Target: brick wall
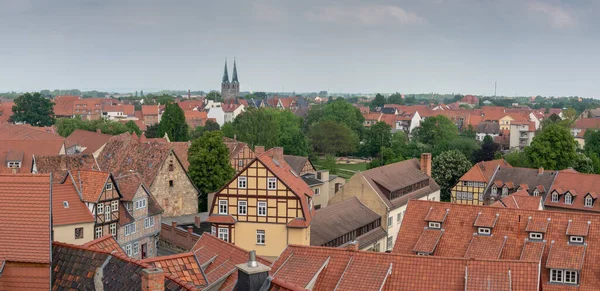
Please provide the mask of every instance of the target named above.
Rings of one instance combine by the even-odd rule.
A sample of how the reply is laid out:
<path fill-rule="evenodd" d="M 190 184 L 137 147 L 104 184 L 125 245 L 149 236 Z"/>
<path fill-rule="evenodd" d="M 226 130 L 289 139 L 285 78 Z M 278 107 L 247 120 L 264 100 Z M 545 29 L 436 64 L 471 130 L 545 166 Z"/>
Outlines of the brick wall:
<path fill-rule="evenodd" d="M 160 237 L 159 243 L 160 247 L 164 247 L 176 252 L 185 252 L 191 250 L 194 245 L 200 237 L 200 235 L 194 233 L 190 230 L 186 230 L 173 224 L 161 223 L 161 228 Z"/>

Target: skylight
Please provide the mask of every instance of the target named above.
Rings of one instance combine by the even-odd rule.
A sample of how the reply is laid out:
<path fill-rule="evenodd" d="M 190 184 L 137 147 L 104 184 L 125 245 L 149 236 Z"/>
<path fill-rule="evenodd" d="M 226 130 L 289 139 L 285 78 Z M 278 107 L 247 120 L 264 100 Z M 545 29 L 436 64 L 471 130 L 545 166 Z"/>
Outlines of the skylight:
<path fill-rule="evenodd" d="M 64 208 L 69 208 L 69 204 L 68 201 L 63 201 L 63 204 Z"/>

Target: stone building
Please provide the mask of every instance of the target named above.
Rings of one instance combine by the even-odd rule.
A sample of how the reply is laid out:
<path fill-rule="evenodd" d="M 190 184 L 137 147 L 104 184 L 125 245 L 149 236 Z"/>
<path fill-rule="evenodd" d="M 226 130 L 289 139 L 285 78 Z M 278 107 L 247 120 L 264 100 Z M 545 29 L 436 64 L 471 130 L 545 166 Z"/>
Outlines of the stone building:
<path fill-rule="evenodd" d="M 237 98 L 239 95 L 240 89 L 239 87 L 240 85 L 238 80 L 236 63 L 234 59 L 233 73 L 231 82 L 229 81 L 229 77 L 227 67 L 227 61 L 225 61 L 225 65 L 224 72 L 222 80 L 221 89 L 221 97 L 225 100 Z"/>

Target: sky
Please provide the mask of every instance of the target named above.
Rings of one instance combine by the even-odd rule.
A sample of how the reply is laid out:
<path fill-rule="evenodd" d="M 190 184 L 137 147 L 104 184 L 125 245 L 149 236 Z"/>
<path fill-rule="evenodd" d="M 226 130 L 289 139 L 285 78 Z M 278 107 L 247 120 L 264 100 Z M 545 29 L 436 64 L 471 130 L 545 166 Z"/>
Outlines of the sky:
<path fill-rule="evenodd" d="M 333 1 L 325 0 L 229 0 L 225 1 L 187 0 L 0 0 L 0 91 L 29 91 L 45 89 L 91 89 L 121 91 L 170 89 L 175 90 L 204 90 L 219 89 L 226 58 L 231 75 L 233 58 L 237 61 L 241 91 L 282 91 L 309 92 L 323 90 L 346 93 L 399 92 L 408 94 L 429 92 L 493 95 L 496 81 L 498 96 L 567 96 L 600 97 L 600 84 L 597 80 L 600 63 L 600 0 L 406 0 Z"/>

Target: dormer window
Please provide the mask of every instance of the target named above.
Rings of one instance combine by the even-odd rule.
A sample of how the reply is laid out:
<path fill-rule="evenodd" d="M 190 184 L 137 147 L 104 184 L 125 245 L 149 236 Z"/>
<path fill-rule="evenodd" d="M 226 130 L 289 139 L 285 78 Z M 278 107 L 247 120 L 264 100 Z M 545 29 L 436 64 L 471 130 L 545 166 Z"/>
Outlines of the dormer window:
<path fill-rule="evenodd" d="M 498 187 L 495 185 L 493 185 L 492 188 L 492 195 L 497 195 Z"/>
<path fill-rule="evenodd" d="M 106 186 L 106 190 L 112 190 L 113 188 L 113 187 L 112 183 L 107 183 Z"/>
<path fill-rule="evenodd" d="M 7 165 L 8 168 L 21 168 L 21 162 L 8 162 Z"/>
<path fill-rule="evenodd" d="M 530 232 L 529 234 L 529 238 L 532 240 L 542 240 L 543 238 L 543 233 L 535 232 Z"/>
<path fill-rule="evenodd" d="M 559 202 L 559 194 L 557 192 L 553 192 L 551 198 L 551 202 Z"/>
<path fill-rule="evenodd" d="M 569 242 L 571 243 L 582 244 L 584 243 L 584 237 L 582 236 L 570 236 L 569 238 Z"/>
<path fill-rule="evenodd" d="M 63 201 L 63 204 L 64 208 L 69 208 L 69 204 L 68 201 Z"/>
<path fill-rule="evenodd" d="M 502 196 L 507 196 L 508 194 L 508 187 L 506 186 L 505 185 L 502 189 Z"/>
<path fill-rule="evenodd" d="M 565 204 L 572 204 L 572 195 L 570 193 L 566 193 L 568 194 L 565 194 L 565 200 L 564 198 Z"/>
<path fill-rule="evenodd" d="M 540 195 L 539 190 L 535 189 L 533 192 L 533 196 L 539 196 Z"/>
<path fill-rule="evenodd" d="M 441 227 L 441 223 L 437 222 L 429 222 L 429 228 L 434 229 L 440 229 Z"/>
<path fill-rule="evenodd" d="M 585 197 L 584 204 L 585 207 L 593 207 L 593 198 L 589 195 Z"/>
<path fill-rule="evenodd" d="M 478 234 L 481 235 L 491 235 L 491 228 L 483 227 L 479 227 L 478 230 Z"/>

